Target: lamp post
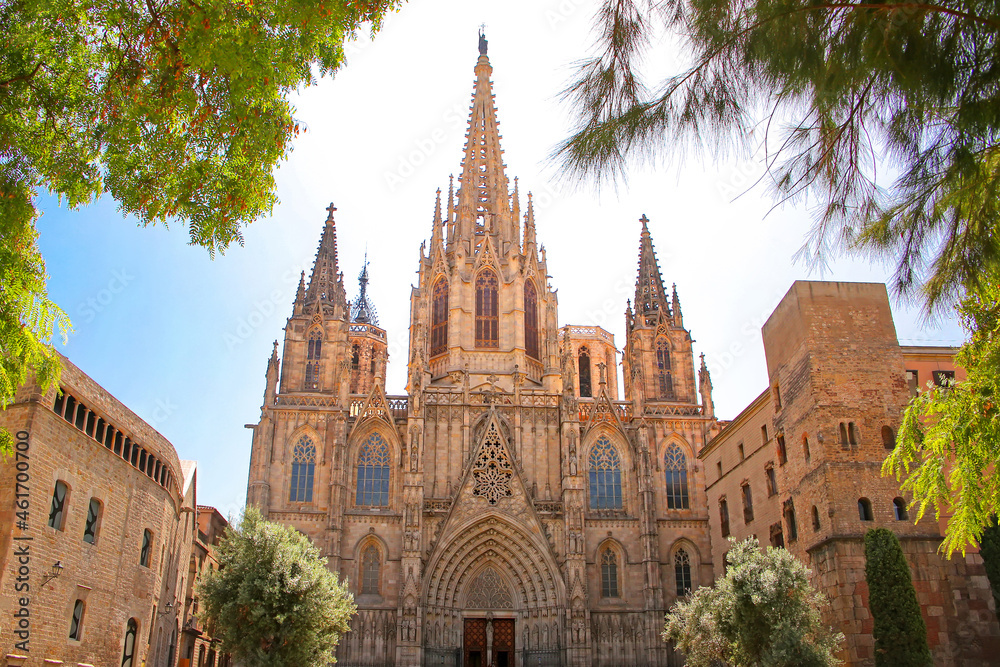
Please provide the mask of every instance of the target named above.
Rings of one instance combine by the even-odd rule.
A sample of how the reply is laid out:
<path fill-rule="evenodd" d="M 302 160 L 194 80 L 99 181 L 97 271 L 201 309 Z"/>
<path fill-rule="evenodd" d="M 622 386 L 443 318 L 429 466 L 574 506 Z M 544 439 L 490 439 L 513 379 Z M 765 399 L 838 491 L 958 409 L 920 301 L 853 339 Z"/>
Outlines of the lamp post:
<path fill-rule="evenodd" d="M 51 567 L 50 574 L 46 576 L 42 583 L 42 588 L 48 583 L 59 576 L 63 570 L 63 566 L 60 561 L 57 560 Z"/>

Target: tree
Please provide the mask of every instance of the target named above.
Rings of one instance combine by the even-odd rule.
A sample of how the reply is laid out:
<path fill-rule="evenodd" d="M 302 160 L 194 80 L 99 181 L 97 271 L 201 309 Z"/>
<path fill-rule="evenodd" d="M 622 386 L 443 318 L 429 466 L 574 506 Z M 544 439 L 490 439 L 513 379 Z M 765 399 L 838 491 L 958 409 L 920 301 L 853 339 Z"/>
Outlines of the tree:
<path fill-rule="evenodd" d="M 578 79 L 564 92 L 578 114 L 578 130 L 554 153 L 569 176 L 620 177 L 630 159 L 654 158 L 669 147 L 686 146 L 760 150 L 768 170 L 767 180 L 780 200 L 808 196 L 817 203 L 817 223 L 803 254 L 819 262 L 832 247 L 844 244 L 896 262 L 895 288 L 906 294 L 921 286 L 929 306 L 945 305 L 966 291 L 980 289 L 984 269 L 1000 267 L 1000 68 L 1000 14 L 995 3 L 984 0 L 897 1 L 765 0 L 604 0 L 597 21 L 600 55 L 582 62 Z M 649 91 L 638 68 L 661 26 L 681 39 L 690 64 Z M 878 180 L 878 169 L 896 176 L 891 185 Z"/>
<path fill-rule="evenodd" d="M 119 202 L 122 213 L 135 216 L 141 225 L 174 222 L 187 226 L 191 242 L 214 253 L 242 240 L 241 227 L 269 212 L 276 201 L 273 169 L 289 152 L 292 139 L 300 132 L 287 95 L 322 75 L 331 74 L 344 62 L 343 43 L 367 20 L 377 29 L 384 15 L 398 5 L 398 0 L 343 1 L 281 0 L 266 2 L 219 0 L 20 0 L 0 5 L 0 163 L 0 410 L 33 369 L 46 388 L 58 380 L 58 361 L 51 343 L 54 333 L 68 330 L 67 316 L 46 296 L 44 265 L 36 243 L 37 193 L 48 190 L 73 209 L 107 193 Z M 0 433 L 0 452 L 11 437 Z"/>
<path fill-rule="evenodd" d="M 732 542 L 727 557 L 728 567 L 723 577 L 712 587 L 701 587 L 686 600 L 678 602 L 669 612 L 663 638 L 674 642 L 684 654 L 690 667 L 713 667 L 721 662 L 737 667 L 823 667 L 840 664 L 833 654 L 843 639 L 843 635 L 831 631 L 822 621 L 819 610 L 828 605 L 828 600 L 809 585 L 807 568 L 785 549 L 768 547 L 762 552 L 755 537 L 739 542 Z"/>
<path fill-rule="evenodd" d="M 1000 480 L 995 469 L 1000 457 L 1000 359 L 1000 271 L 986 280 L 982 290 L 968 295 L 957 308 L 963 327 L 971 338 L 958 351 L 954 362 L 966 370 L 966 379 L 958 383 L 927 387 L 913 399 L 903 416 L 895 447 L 883 464 L 883 475 L 906 476 L 901 488 L 912 493 L 919 510 L 917 521 L 932 504 L 939 519 L 943 512 L 950 513 L 942 550 L 949 555 L 958 548 L 964 553 L 967 544 L 980 544 L 985 528 L 992 525 L 994 516 L 1000 512 Z"/>
<path fill-rule="evenodd" d="M 875 642 L 875 667 L 928 667 L 934 663 L 927 642 L 926 626 L 922 617 L 911 577 L 911 573 L 897 538 L 890 530 L 884 528 L 870 529 L 865 535 L 865 574 L 869 592 L 869 606 L 873 619 L 873 634 Z"/>
<path fill-rule="evenodd" d="M 983 559 L 987 577 L 990 583 L 995 606 L 995 612 L 1000 620 L 1000 528 L 996 516 L 984 530 L 980 544 L 982 548 L 980 552 Z"/>
<path fill-rule="evenodd" d="M 256 508 L 248 506 L 237 528 L 229 527 L 218 548 L 219 569 L 209 574 L 200 585 L 204 621 L 214 628 L 216 637 L 222 639 L 222 650 L 231 653 L 235 661 L 248 667 L 325 666 L 334 660 L 334 651 L 341 635 L 349 630 L 349 619 L 357 611 L 352 596 L 327 568 L 325 560 L 307 537 L 290 527 L 265 520 Z"/>

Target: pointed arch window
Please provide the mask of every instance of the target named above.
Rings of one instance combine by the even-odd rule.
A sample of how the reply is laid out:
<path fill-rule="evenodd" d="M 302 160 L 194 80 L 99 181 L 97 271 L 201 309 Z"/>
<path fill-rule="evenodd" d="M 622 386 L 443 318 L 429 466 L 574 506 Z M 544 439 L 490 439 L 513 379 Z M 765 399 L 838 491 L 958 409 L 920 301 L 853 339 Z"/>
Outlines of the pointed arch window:
<path fill-rule="evenodd" d="M 379 433 L 372 433 L 362 446 L 358 456 L 356 502 L 356 506 L 387 506 L 389 491 L 389 445 Z"/>
<path fill-rule="evenodd" d="M 311 331 L 308 338 L 307 349 L 307 360 L 317 360 L 321 358 L 322 351 L 323 335 L 322 331 L 317 328 Z"/>
<path fill-rule="evenodd" d="M 538 324 L 537 293 L 534 284 L 531 280 L 526 280 L 524 287 L 524 326 L 525 346 L 526 354 L 535 359 L 540 359 L 539 331 Z"/>
<path fill-rule="evenodd" d="M 689 503 L 686 456 L 678 445 L 674 443 L 665 454 L 665 466 L 667 505 L 668 509 L 689 509 Z"/>
<path fill-rule="evenodd" d="M 448 307 L 448 284 L 445 278 L 441 275 L 434 285 L 432 293 L 431 338 L 431 348 L 430 353 L 432 357 L 443 353 L 447 350 Z"/>
<path fill-rule="evenodd" d="M 591 367 L 591 361 L 588 348 L 584 346 L 579 349 L 578 363 L 579 365 L 579 385 L 581 397 L 592 397 Z"/>
<path fill-rule="evenodd" d="M 360 354 L 361 356 L 360 347 L 358 344 L 353 344 L 352 349 L 351 366 L 352 370 L 359 370 L 360 364 Z"/>
<path fill-rule="evenodd" d="M 496 275 L 490 268 L 478 273 L 475 284 L 476 288 L 476 347 L 497 348 L 499 337 L 498 280 Z"/>
<path fill-rule="evenodd" d="M 681 596 L 690 594 L 692 587 L 690 555 L 682 548 L 677 550 L 674 557 L 675 577 L 676 595 Z"/>
<path fill-rule="evenodd" d="M 610 509 L 622 509 L 621 467 L 620 456 L 617 450 L 608 438 L 602 436 L 592 448 L 589 459 L 590 503 L 591 509 L 599 510 Z"/>
<path fill-rule="evenodd" d="M 312 502 L 313 486 L 316 458 L 316 446 L 308 436 L 302 436 L 296 443 L 293 449 L 293 457 L 290 496 L 290 502 Z"/>
<path fill-rule="evenodd" d="M 363 551 L 361 561 L 361 595 L 378 595 L 381 563 L 381 556 L 378 547 L 373 544 L 368 544 Z"/>
<path fill-rule="evenodd" d="M 671 362 L 668 342 L 663 337 L 656 341 L 656 358 L 658 378 L 658 384 L 659 398 L 664 399 L 674 399 L 674 394 L 671 371 Z"/>
<path fill-rule="evenodd" d="M 607 598 L 616 598 L 620 596 L 618 582 L 618 560 L 615 551 L 610 547 L 606 547 L 603 551 L 601 559 L 601 575 L 602 597 Z"/>
<path fill-rule="evenodd" d="M 306 361 L 305 378 L 305 390 L 318 390 L 319 386 L 320 372 L 320 365 L 318 361 Z"/>

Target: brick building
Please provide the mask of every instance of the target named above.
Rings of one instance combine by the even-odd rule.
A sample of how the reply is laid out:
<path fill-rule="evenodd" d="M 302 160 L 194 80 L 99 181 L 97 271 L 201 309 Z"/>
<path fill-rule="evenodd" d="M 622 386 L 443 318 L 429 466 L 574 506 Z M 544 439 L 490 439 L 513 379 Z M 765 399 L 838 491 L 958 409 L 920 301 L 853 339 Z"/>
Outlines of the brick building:
<path fill-rule="evenodd" d="M 17 436 L 16 456 L 0 464 L 0 584 L 0 665 L 174 666 L 195 516 L 196 465 L 192 462 L 180 462 L 172 444 L 65 358 L 61 396 L 30 383 L 19 390 L 13 403 L 0 413 L 0 425 Z"/>
<path fill-rule="evenodd" d="M 785 547 L 811 567 L 813 584 L 832 599 L 825 618 L 848 638 L 842 657 L 851 665 L 873 665 L 872 621 L 867 606 L 863 534 L 872 527 L 889 527 L 899 538 L 911 567 L 936 665 L 995 665 L 1000 654 L 1000 635 L 988 581 L 978 552 L 945 560 L 936 552 L 944 530 L 930 515 L 915 524 L 907 512 L 908 499 L 893 479 L 881 477 L 881 467 L 911 394 L 927 383 L 963 378 L 963 372 L 951 364 L 954 348 L 904 347 L 898 344 L 884 284 L 796 281 L 762 328 L 770 386 L 705 446 L 698 457 L 705 462 L 714 569 L 722 573 L 728 536 L 738 540 L 754 534 L 761 543 Z"/>
<path fill-rule="evenodd" d="M 224 535 L 228 522 L 215 507 L 201 505 L 197 506 L 197 529 L 193 539 L 184 603 L 182 630 L 177 667 L 228 667 L 231 663 L 230 656 L 220 652 L 220 642 L 212 636 L 210 630 L 198 616 L 200 606 L 197 585 L 205 574 L 219 569 L 219 563 L 216 557 L 215 549 Z"/>

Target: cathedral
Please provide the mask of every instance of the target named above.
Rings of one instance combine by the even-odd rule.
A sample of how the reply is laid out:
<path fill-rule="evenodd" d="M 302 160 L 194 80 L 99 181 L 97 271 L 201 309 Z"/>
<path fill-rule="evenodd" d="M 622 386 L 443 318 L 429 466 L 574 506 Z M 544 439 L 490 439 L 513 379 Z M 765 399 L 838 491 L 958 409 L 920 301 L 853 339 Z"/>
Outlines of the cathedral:
<path fill-rule="evenodd" d="M 428 242 L 421 247 L 418 285 L 412 289 L 406 395 L 385 395 L 386 335 L 366 294 L 367 270 L 361 274 L 360 296 L 349 302 L 337 254 L 335 207 L 330 206 L 310 277 L 301 278 L 279 352 L 278 342 L 268 363 L 261 421 L 254 425 L 247 502 L 307 535 L 351 588 L 359 610 L 337 651 L 338 665 L 451 666 L 680 665 L 683 658 L 659 638 L 665 613 L 677 598 L 713 578 L 704 474 L 696 455 L 717 428 L 705 362 L 696 367 L 677 292 L 665 289 L 645 217 L 641 219 L 635 301 L 624 305 L 627 335 L 621 359 L 612 335 L 600 327 L 559 324 L 557 296 L 548 283 L 545 251 L 538 241 L 531 193 L 524 202 L 504 171 L 486 40 L 481 36 L 467 137 L 458 184 L 438 193 Z M 624 400 L 620 400 L 617 367 L 621 363 Z"/>

